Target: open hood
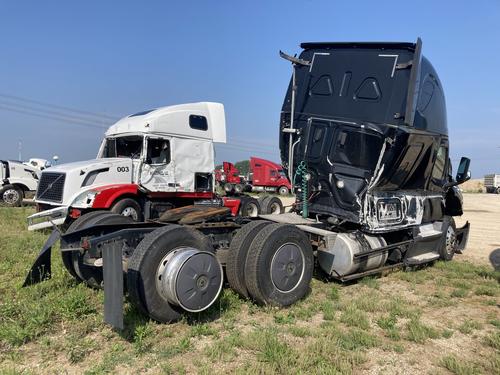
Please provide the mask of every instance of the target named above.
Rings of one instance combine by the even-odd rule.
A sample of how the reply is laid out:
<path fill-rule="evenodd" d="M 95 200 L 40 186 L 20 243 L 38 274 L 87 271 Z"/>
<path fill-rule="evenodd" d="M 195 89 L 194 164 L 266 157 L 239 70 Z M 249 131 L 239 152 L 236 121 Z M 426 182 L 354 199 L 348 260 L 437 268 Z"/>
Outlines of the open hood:
<path fill-rule="evenodd" d="M 313 214 L 331 215 L 355 223 L 366 223 L 366 201 L 370 195 L 390 192 L 419 191 L 432 195 L 442 191 L 443 182 L 430 177 L 439 147 L 448 147 L 445 101 L 441 84 L 431 64 L 421 54 L 421 43 L 419 39 L 416 43 L 302 43 L 303 51 L 294 66 L 296 83 L 294 114 L 292 124 L 292 81 L 288 89 L 282 109 L 280 128 L 280 146 L 282 162 L 286 170 L 292 162 L 291 170 L 296 172 L 300 163 L 305 163 L 310 176 L 309 210 Z M 289 176 L 292 182 L 297 176 Z"/>

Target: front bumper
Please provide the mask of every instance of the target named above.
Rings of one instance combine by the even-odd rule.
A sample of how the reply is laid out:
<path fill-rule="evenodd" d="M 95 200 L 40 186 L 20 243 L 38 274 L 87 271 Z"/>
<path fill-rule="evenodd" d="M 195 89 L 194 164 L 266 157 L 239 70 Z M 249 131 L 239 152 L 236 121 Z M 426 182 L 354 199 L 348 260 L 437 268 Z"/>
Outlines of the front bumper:
<path fill-rule="evenodd" d="M 52 209 L 46 210 L 32 215 L 27 218 L 28 228 L 29 231 L 39 230 L 41 229 L 62 225 L 66 220 L 68 213 L 69 207 L 57 207 Z"/>

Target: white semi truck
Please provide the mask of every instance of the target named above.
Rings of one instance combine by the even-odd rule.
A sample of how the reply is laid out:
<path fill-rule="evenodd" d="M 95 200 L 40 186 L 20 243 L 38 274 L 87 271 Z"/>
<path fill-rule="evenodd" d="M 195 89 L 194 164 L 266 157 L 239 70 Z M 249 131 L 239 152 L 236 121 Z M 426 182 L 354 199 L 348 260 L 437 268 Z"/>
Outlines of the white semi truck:
<path fill-rule="evenodd" d="M 27 162 L 9 160 L 0 160 L 0 205 L 11 207 L 20 206 L 22 203 L 23 199 L 28 193 L 36 191 L 38 184 L 41 171 L 50 166 L 50 163 L 44 159 L 32 158 Z"/>
<path fill-rule="evenodd" d="M 213 204 L 218 199 L 214 192 L 214 142 L 226 143 L 226 129 L 224 108 L 221 103 L 201 102 L 171 106 L 135 113 L 120 120 L 107 130 L 96 159 L 55 166 L 41 174 L 40 181 L 35 200 L 39 212 L 28 217 L 28 229 L 33 230 L 68 224 L 87 212 L 98 210 L 108 210 L 140 221 L 160 216 L 167 209 L 198 203 Z M 245 211 L 258 213 L 258 203 L 254 198 L 246 197 L 242 199 L 224 198 L 224 204 L 232 209 L 233 213 Z"/>
<path fill-rule="evenodd" d="M 500 194 L 500 174 L 489 174 L 484 176 L 484 185 L 486 189 L 487 193 L 493 193 Z"/>

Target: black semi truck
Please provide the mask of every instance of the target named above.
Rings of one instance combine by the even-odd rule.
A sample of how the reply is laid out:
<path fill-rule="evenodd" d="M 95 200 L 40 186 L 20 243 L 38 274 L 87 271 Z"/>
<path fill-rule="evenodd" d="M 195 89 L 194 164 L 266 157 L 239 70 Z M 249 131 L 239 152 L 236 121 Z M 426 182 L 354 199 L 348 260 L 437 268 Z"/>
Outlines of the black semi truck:
<path fill-rule="evenodd" d="M 207 205 L 185 207 L 167 211 L 157 220 L 139 223 L 109 212 L 92 212 L 77 219 L 61 237 L 61 251 L 77 254 L 75 263 L 65 265 L 73 276 L 95 287 L 105 287 L 105 321 L 117 327 L 123 327 L 122 313 L 124 285 L 131 302 L 146 315 L 160 322 L 176 321 L 185 312 L 197 312 L 208 308 L 218 297 L 225 281 L 239 294 L 260 304 L 288 306 L 307 295 L 315 264 L 335 280 L 347 281 L 393 268 L 430 263 L 438 259 L 451 260 L 454 254 L 465 249 L 470 224 L 456 228 L 453 217 L 462 214 L 462 196 L 457 186 L 469 178 L 469 159 L 462 157 L 456 177 L 452 178 L 444 92 L 437 74 L 428 60 L 422 56 L 422 44 L 419 38 L 416 43 L 303 43 L 300 57 L 293 57 L 280 52 L 281 56 L 292 63 L 293 73 L 282 108 L 280 126 L 280 145 L 281 157 L 296 194 L 296 202 L 291 212 L 251 219 L 232 216 L 227 208 Z M 25 286 L 50 276 L 50 248 L 59 238 L 58 232 L 52 233 L 27 277 Z"/>

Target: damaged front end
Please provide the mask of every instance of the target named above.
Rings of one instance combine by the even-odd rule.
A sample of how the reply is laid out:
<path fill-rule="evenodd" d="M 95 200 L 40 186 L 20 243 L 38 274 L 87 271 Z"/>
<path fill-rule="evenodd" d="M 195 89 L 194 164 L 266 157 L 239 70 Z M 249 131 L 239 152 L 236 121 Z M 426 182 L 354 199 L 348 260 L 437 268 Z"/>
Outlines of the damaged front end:
<path fill-rule="evenodd" d="M 299 165 L 307 165 L 307 184 L 300 184 L 296 208 L 311 217 L 323 218 L 330 223 L 348 223 L 368 233 L 390 232 L 443 220 L 447 216 L 454 216 L 462 207 L 449 208 L 447 195 L 452 181 L 444 93 L 437 74 L 431 64 L 421 53 L 421 39 L 414 43 L 303 43 L 300 58 L 286 58 L 293 63 L 293 76 L 282 108 L 280 145 L 282 161 L 292 181 L 297 181 L 296 171 Z M 302 198 L 305 186 L 307 199 Z"/>

